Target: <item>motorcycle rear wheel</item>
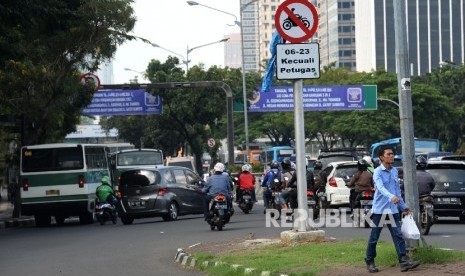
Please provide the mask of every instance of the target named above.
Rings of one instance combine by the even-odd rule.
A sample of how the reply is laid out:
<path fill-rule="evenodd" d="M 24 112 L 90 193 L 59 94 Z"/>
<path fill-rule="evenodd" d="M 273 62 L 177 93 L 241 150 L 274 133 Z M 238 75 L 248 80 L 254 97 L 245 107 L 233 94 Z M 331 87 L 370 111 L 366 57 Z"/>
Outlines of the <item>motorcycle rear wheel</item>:
<path fill-rule="evenodd" d="M 432 220 L 430 216 L 429 216 L 425 213 L 422 210 L 422 213 L 420 215 L 421 220 L 420 223 L 420 231 L 422 235 L 428 235 L 432 224 Z M 423 216 L 427 216 L 425 218 L 425 222 L 423 222 Z"/>

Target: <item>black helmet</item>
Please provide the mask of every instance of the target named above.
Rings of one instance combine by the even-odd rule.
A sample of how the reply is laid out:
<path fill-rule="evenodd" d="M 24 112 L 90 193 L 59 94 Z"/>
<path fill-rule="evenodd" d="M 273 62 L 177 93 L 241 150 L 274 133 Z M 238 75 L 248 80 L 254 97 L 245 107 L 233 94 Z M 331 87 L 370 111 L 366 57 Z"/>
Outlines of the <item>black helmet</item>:
<path fill-rule="evenodd" d="M 357 166 L 358 170 L 361 171 L 366 171 L 368 167 L 368 162 L 364 159 L 360 159 L 359 161 L 358 159 Z"/>
<path fill-rule="evenodd" d="M 270 165 L 271 169 L 278 169 L 279 167 L 279 163 L 277 161 L 273 160 Z"/>
<path fill-rule="evenodd" d="M 424 170 L 426 167 L 427 161 L 425 157 L 421 156 L 417 156 L 416 159 L 416 168 L 420 170 Z"/>
<path fill-rule="evenodd" d="M 281 166 L 283 170 L 289 170 L 291 168 L 292 164 L 292 163 L 289 158 L 285 158 L 281 163 Z"/>
<path fill-rule="evenodd" d="M 321 170 L 323 166 L 323 165 L 321 161 L 317 160 L 314 164 L 314 169 Z"/>

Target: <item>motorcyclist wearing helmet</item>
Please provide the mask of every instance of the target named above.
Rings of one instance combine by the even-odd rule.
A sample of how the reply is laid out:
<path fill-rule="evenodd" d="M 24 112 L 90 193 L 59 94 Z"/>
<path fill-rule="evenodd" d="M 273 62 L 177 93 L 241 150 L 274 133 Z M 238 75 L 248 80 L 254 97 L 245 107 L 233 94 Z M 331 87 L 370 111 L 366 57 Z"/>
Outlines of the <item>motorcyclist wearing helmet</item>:
<path fill-rule="evenodd" d="M 325 191 L 326 182 L 327 180 L 327 176 L 323 169 L 323 163 L 319 160 L 317 160 L 314 165 L 313 176 L 314 174 L 314 191 L 316 194 L 317 190 L 320 190 Z"/>
<path fill-rule="evenodd" d="M 419 196 L 430 195 L 435 186 L 435 182 L 433 178 L 429 173 L 425 171 L 427 163 L 427 162 L 426 158 L 422 156 L 418 156 L 417 158 L 416 156 L 416 177 L 418 189 Z"/>
<path fill-rule="evenodd" d="M 228 174 L 224 174 L 225 167 L 223 163 L 218 162 L 214 167 L 214 175 L 210 176 L 202 190 L 203 193 L 206 193 L 204 204 L 204 217 L 207 221 L 209 210 L 209 204 L 211 200 L 219 194 L 223 194 L 226 198 L 228 203 L 228 206 L 232 206 L 230 194 L 232 190 L 230 183 L 230 178 Z"/>
<path fill-rule="evenodd" d="M 251 192 L 251 196 L 253 201 L 256 202 L 255 191 L 255 177 L 254 175 L 250 173 L 250 166 L 246 164 L 242 166 L 242 171 L 237 177 L 236 197 L 236 201 L 237 203 L 241 201 L 242 199 L 243 191 L 246 190 L 250 190 Z"/>
<path fill-rule="evenodd" d="M 365 156 L 361 159 L 365 159 L 363 160 L 367 161 L 368 165 L 367 169 L 369 173 L 370 172 L 373 175 L 375 167 L 374 168 L 374 164 L 372 158 L 369 156 Z"/>
<path fill-rule="evenodd" d="M 279 169 L 279 163 L 275 160 L 273 160 L 270 164 L 270 170 L 268 171 L 263 179 L 261 186 L 264 187 L 263 197 L 265 210 L 270 207 L 269 206 L 269 200 L 271 199 L 272 193 L 272 183 L 275 178 L 279 179 L 279 182 L 281 185 L 282 181 L 282 174 L 280 170 Z"/>
<path fill-rule="evenodd" d="M 111 204 L 111 205 L 116 208 L 113 208 L 114 212 L 113 217 L 116 221 L 117 215 L 117 211 L 116 211 L 118 203 L 118 198 L 116 193 L 111 186 L 109 176 L 103 176 L 101 180 L 101 185 L 97 187 L 96 191 L 96 195 L 99 202 L 107 202 Z"/>
<path fill-rule="evenodd" d="M 297 208 L 297 187 L 296 170 L 293 168 L 292 163 L 289 158 L 285 158 L 281 163 L 283 177 L 285 188 L 281 193 L 280 198 L 281 205 L 282 209 L 287 209 L 287 201 L 289 201 L 289 204 L 292 209 Z"/>
<path fill-rule="evenodd" d="M 372 173 L 368 172 L 369 163 L 364 159 L 360 159 L 357 163 L 357 167 L 358 171 L 352 176 L 346 187 L 352 188 L 350 195 L 350 202 L 351 212 L 356 207 L 355 202 L 357 198 L 362 192 L 366 191 L 370 191 L 374 185 Z"/>

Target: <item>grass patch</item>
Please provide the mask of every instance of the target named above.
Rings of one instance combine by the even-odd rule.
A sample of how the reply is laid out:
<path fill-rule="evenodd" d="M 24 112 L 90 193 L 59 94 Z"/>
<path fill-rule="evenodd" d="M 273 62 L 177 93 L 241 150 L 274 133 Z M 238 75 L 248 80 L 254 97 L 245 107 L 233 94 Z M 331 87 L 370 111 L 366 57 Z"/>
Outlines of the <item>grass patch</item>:
<path fill-rule="evenodd" d="M 279 244 L 275 244 L 252 250 L 238 250 L 216 256 L 210 254 L 200 253 L 194 253 L 193 255 L 201 264 L 205 261 L 217 261 L 229 264 L 224 266 L 211 267 L 205 267 L 201 266 L 201 269 L 211 275 L 221 276 L 232 275 L 236 275 L 239 273 L 230 267 L 230 264 L 239 264 L 245 267 L 255 268 L 258 273 L 250 275 L 259 275 L 261 271 L 269 271 L 273 274 L 277 274 L 281 273 L 290 275 L 309 276 L 318 275 L 324 271 L 340 265 L 348 265 L 356 267 L 365 267 L 364 259 L 367 242 L 366 240 L 352 240 L 348 241 L 329 242 L 313 244 L 308 244 L 296 246 L 284 246 Z M 431 248 L 421 248 L 416 251 L 413 257 L 423 263 L 432 263 L 439 264 L 461 260 L 465 259 L 465 252 L 455 251 L 446 251 L 433 247 Z M 379 267 L 393 267 L 398 264 L 396 252 L 392 242 L 387 242 L 380 240 L 377 247 L 377 255 L 376 262 Z"/>

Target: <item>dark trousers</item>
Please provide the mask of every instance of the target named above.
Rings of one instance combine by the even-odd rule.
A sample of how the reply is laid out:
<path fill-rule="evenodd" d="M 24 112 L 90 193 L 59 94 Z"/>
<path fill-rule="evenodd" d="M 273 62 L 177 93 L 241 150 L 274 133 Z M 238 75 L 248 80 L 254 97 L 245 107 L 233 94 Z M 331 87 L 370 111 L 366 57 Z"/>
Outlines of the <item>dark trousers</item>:
<path fill-rule="evenodd" d="M 243 190 L 238 187 L 236 190 L 236 201 L 240 201 L 242 198 L 243 194 Z M 251 197 L 253 201 L 256 201 L 255 191 L 254 189 L 250 189 Z"/>
<path fill-rule="evenodd" d="M 267 189 L 264 190 L 263 195 L 264 206 L 265 208 L 269 208 L 270 207 L 269 204 L 270 199 L 271 201 L 272 194 L 271 190 L 267 188 Z"/>
<path fill-rule="evenodd" d="M 373 214 L 371 218 L 375 226 L 371 228 L 371 233 L 369 238 L 367 247 L 366 252 L 366 258 L 365 260 L 367 263 L 375 260 L 376 255 L 376 248 L 383 226 L 379 227 L 379 223 L 384 215 L 382 214 Z M 395 227 L 388 221 L 387 226 L 390 232 L 399 260 L 406 255 L 406 244 L 403 238 L 401 230 L 401 215 L 398 213 L 393 215 L 395 223 Z"/>

